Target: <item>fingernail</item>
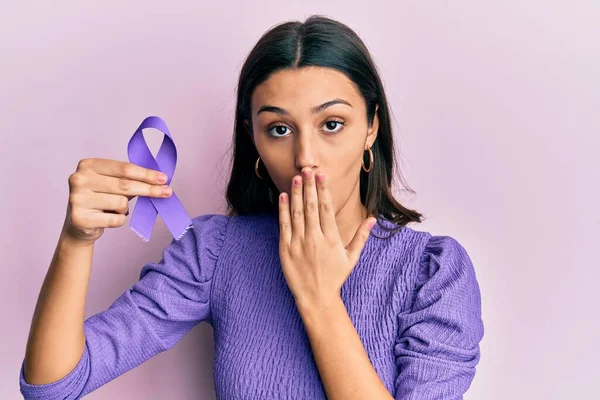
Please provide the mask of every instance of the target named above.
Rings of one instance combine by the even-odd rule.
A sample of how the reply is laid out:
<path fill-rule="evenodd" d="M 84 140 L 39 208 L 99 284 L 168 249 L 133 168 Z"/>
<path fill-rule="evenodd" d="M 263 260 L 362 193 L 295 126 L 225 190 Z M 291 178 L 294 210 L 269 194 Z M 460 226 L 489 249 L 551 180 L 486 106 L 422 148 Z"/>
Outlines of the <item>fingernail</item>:
<path fill-rule="evenodd" d="M 374 220 L 370 222 L 368 226 L 370 230 L 374 225 L 375 225 L 376 221 L 377 220 Z"/>
<path fill-rule="evenodd" d="M 163 194 L 166 195 L 170 195 L 172 190 L 169 186 L 163 186 L 162 191 Z"/>
<path fill-rule="evenodd" d="M 167 178 L 166 174 L 160 173 L 158 176 L 158 181 L 160 182 L 164 182 L 168 179 Z"/>

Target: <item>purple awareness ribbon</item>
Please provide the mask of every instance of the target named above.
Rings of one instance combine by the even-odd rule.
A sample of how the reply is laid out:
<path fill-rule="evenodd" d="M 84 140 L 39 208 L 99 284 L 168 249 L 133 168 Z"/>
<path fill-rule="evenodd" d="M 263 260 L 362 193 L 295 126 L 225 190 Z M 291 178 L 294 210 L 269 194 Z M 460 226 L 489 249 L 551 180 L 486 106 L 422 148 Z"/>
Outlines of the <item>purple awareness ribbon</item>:
<path fill-rule="evenodd" d="M 156 116 L 148 116 L 141 124 L 130 139 L 128 146 L 128 153 L 129 161 L 142 167 L 163 172 L 167 175 L 167 186 L 171 182 L 175 169 L 177 158 L 176 148 L 170 133 L 164 121 Z M 138 197 L 130 222 L 129 227 L 147 243 L 150 239 L 151 233 L 159 213 L 175 240 L 179 240 L 192 226 L 192 221 L 186 212 L 182 204 L 173 191 L 169 198 L 159 198 L 143 196 Z M 142 132 L 146 128 L 154 128 L 166 134 L 155 159 L 148 147 Z"/>

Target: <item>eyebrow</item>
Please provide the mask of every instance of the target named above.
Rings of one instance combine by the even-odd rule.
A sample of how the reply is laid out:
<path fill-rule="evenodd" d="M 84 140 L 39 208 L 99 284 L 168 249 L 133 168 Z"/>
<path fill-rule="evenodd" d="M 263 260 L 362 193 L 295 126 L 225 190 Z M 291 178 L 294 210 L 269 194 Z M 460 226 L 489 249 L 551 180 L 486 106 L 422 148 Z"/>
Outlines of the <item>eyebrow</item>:
<path fill-rule="evenodd" d="M 336 98 L 336 99 L 326 102 L 318 106 L 311 108 L 311 113 L 315 114 L 320 112 L 327 108 L 336 104 L 344 104 L 353 107 L 350 103 L 340 98 Z M 290 113 L 286 110 L 282 108 L 269 105 L 263 105 L 258 111 L 256 115 L 258 116 L 261 112 L 265 112 L 268 111 L 287 116 L 290 116 Z"/>

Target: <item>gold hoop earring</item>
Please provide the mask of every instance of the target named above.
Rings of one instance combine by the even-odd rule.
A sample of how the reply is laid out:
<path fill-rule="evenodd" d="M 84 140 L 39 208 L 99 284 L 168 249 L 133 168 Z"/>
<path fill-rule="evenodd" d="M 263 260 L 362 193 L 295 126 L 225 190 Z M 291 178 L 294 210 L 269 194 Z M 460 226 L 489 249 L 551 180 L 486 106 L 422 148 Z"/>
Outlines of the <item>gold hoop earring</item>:
<path fill-rule="evenodd" d="M 260 179 L 264 180 L 268 178 L 264 178 L 259 174 L 258 169 L 259 165 L 260 157 L 258 157 L 255 164 L 255 173 L 259 178 Z"/>
<path fill-rule="evenodd" d="M 366 169 L 364 163 L 364 156 L 362 161 L 361 159 L 361 161 L 362 169 L 367 173 L 371 171 L 373 167 L 374 163 L 373 153 L 371 149 L 372 148 L 368 148 L 370 161 L 370 165 L 369 169 Z"/>

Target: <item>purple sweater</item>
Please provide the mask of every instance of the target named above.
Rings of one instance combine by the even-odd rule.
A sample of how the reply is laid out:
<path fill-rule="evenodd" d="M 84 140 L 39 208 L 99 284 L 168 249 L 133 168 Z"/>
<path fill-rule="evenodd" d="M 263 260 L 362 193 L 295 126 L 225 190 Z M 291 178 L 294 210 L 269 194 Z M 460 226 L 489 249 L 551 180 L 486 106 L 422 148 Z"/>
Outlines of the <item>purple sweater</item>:
<path fill-rule="evenodd" d="M 214 363 L 214 384 L 218 399 L 326 399 L 326 395 L 304 326 L 284 277 L 278 254 L 279 227 L 277 213 L 250 216 L 232 217 L 216 214 L 206 214 L 193 218 L 193 227 L 178 241 L 173 240 L 163 251 L 162 260 L 143 265 L 139 280 L 107 309 L 85 320 L 86 345 L 80 362 L 68 375 L 56 382 L 42 385 L 31 385 L 25 381 L 21 364 L 20 387 L 25 399 L 78 399 L 175 344 L 198 323 L 206 321 L 213 327 L 215 344 Z M 369 237 L 356 266 L 342 287 L 341 297 L 374 368 L 392 396 L 404 400 L 461 399 L 471 383 L 480 357 L 479 343 L 483 336 L 480 290 L 470 257 L 460 243 L 448 236 L 437 236 L 406 227 L 388 239 Z M 379 236 L 389 236 L 377 223 L 371 232 Z M 381 217 L 379 223 L 392 227 L 393 223 Z"/>

